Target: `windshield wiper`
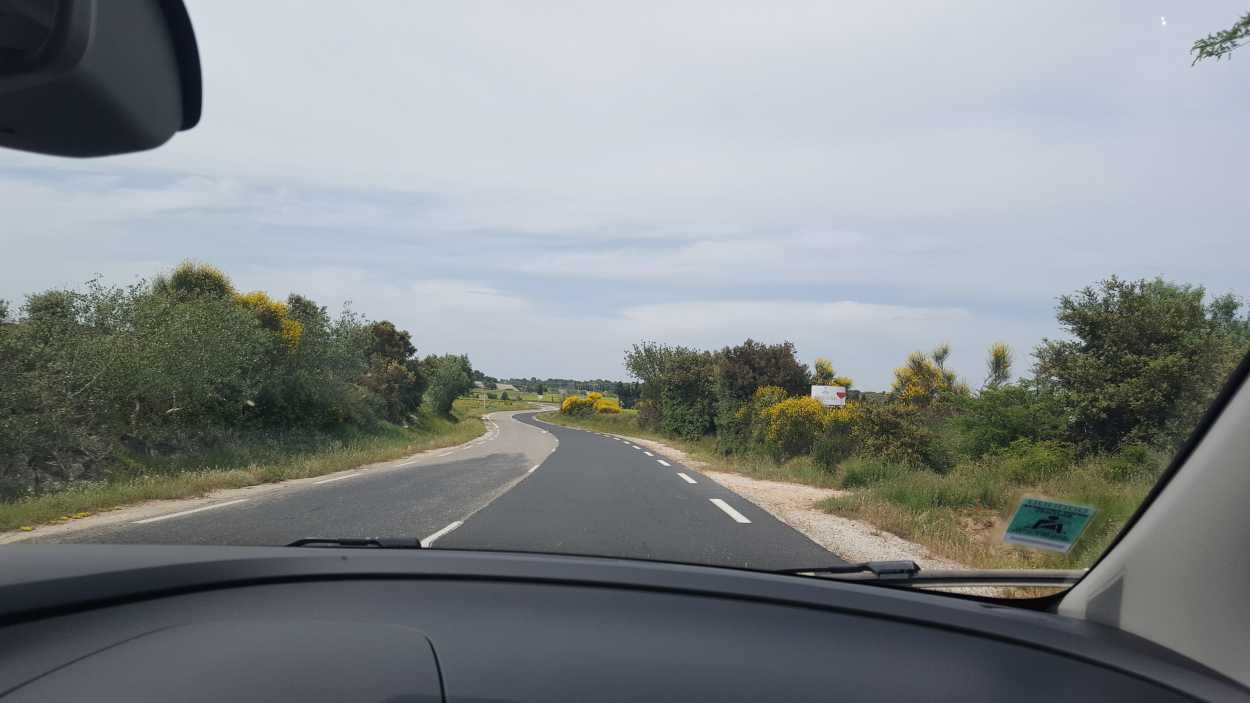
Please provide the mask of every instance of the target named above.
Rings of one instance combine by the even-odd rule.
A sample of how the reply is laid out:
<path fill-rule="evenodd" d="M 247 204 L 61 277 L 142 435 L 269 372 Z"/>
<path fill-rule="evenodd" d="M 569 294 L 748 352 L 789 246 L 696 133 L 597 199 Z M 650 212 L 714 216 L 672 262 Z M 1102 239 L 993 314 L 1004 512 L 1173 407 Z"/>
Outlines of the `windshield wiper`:
<path fill-rule="evenodd" d="M 911 586 L 979 586 L 983 585 L 1004 586 L 1064 586 L 1074 584 L 1085 575 L 1087 569 L 973 569 L 961 570 L 923 569 L 913 561 L 873 561 L 844 565 L 811 567 L 779 570 L 774 573 L 802 575 L 810 575 L 849 581 L 860 581 L 890 585 Z"/>
<path fill-rule="evenodd" d="M 421 541 L 413 538 L 374 538 L 305 538 L 294 541 L 285 546 L 292 547 L 337 547 L 360 548 L 398 549 L 422 549 Z"/>

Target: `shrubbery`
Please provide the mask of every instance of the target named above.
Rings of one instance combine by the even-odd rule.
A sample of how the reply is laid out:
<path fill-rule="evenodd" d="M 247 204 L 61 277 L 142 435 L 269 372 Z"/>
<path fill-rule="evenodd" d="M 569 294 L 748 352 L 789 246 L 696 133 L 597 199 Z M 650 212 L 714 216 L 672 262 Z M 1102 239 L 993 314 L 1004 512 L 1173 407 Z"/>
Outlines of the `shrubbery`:
<path fill-rule="evenodd" d="M 576 416 L 587 416 L 597 414 L 618 414 L 622 411 L 616 399 L 606 397 L 600 392 L 591 392 L 584 396 L 568 396 L 561 402 L 561 413 Z"/>
<path fill-rule="evenodd" d="M 75 481 L 105 479 L 130 456 L 159 457 L 199 451 L 246 437 L 293 431 L 328 432 L 350 428 L 369 429 L 384 421 L 404 423 L 421 405 L 428 386 L 435 391 L 433 409 L 446 414 L 471 370 L 466 357 L 448 365 L 434 358 L 418 361 L 407 333 L 386 322 L 371 323 L 348 311 L 333 319 L 324 308 L 297 294 L 279 302 L 261 291 L 239 295 L 225 274 L 210 266 L 186 262 L 150 283 L 112 289 L 93 280 L 82 290 L 54 290 L 29 296 L 13 320 L 0 324 L 0 498 L 10 499 L 61 487 Z"/>
<path fill-rule="evenodd" d="M 771 455 L 780 460 L 809 452 L 817 438 L 821 436 L 825 427 L 828 423 L 827 412 L 816 399 L 806 396 L 798 396 L 782 400 L 765 408 L 761 414 L 761 418 L 766 425 L 765 438 L 765 446 Z"/>
<path fill-rule="evenodd" d="M 1035 376 L 1012 382 L 1013 351 L 1001 341 L 989 346 L 982 389 L 975 391 L 949 368 L 950 345 L 910 354 L 896 371 L 889 393 L 853 394 L 845 409 L 825 409 L 807 395 L 808 382 L 849 384 L 828 359 L 819 359 L 813 375 L 798 361 L 792 344 L 764 345 L 751 340 L 715 353 L 643 341 L 626 354 L 625 366 L 642 384 L 637 419 L 644 428 L 690 439 L 715 434 L 715 449 L 726 454 L 763 454 L 781 463 L 804 455 L 825 471 L 841 471 L 844 485 L 890 484 L 893 495 L 920 504 L 929 499 L 936 505 L 988 504 L 990 492 L 1009 493 L 1008 487 L 1046 485 L 1079 474 L 1101 483 L 1149 481 L 1162 470 L 1163 459 L 1190 430 L 1250 342 L 1250 325 L 1239 300 L 1228 295 L 1206 300 L 1204 289 L 1156 280 L 1127 282 L 1112 278 L 1059 300 L 1057 318 L 1072 338 L 1060 341 L 1045 340 L 1036 350 Z"/>

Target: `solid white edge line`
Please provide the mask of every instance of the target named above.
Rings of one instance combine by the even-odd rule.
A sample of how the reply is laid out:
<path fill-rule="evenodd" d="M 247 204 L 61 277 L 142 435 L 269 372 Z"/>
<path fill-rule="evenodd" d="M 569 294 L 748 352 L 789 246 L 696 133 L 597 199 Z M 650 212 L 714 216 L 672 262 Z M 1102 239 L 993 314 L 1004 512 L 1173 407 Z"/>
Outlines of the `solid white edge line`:
<path fill-rule="evenodd" d="M 650 453 L 652 452 L 646 451 L 644 449 L 644 454 L 648 456 L 654 457 L 654 454 Z"/>
<path fill-rule="evenodd" d="M 723 500 L 713 497 L 710 501 L 737 522 L 746 524 L 751 522 L 751 521 Z"/>
<path fill-rule="evenodd" d="M 435 541 L 456 529 L 462 525 L 464 521 L 455 521 L 420 541 L 423 548 L 429 548 Z"/>
<path fill-rule="evenodd" d="M 312 482 L 315 485 L 319 485 L 353 478 L 364 474 L 361 472 L 321 480 Z"/>
<path fill-rule="evenodd" d="M 530 470 L 526 473 L 531 473 L 538 469 L 540 465 L 536 465 L 529 469 Z"/>
<path fill-rule="evenodd" d="M 692 484 L 696 484 L 697 482 L 685 473 L 680 473 L 676 474 L 688 483 Z"/>
<path fill-rule="evenodd" d="M 250 499 L 238 499 L 178 512 L 151 518 L 135 521 L 130 524 L 147 524 L 184 516 L 209 510 L 228 506 L 245 502 Z"/>
<path fill-rule="evenodd" d="M 657 459 L 657 462 L 662 465 L 666 467 L 670 467 L 672 465 L 662 459 Z"/>

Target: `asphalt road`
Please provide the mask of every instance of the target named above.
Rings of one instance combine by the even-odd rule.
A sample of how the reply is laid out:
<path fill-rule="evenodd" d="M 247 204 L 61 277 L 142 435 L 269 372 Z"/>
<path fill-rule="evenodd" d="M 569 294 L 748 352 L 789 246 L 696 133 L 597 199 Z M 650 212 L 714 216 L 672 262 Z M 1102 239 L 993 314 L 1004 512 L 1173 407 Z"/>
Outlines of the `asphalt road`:
<path fill-rule="evenodd" d="M 73 532 L 54 539 L 67 542 L 258 545 L 285 544 L 303 537 L 409 536 L 422 538 L 425 545 L 443 548 L 536 551 L 677 561 L 761 569 L 775 569 L 842 562 L 834 555 L 748 501 L 681 464 L 614 437 L 537 422 L 532 411 L 494 413 L 489 433 L 467 446 L 429 454 L 384 469 L 340 474 L 285 490 L 158 515 L 141 520 Z"/>

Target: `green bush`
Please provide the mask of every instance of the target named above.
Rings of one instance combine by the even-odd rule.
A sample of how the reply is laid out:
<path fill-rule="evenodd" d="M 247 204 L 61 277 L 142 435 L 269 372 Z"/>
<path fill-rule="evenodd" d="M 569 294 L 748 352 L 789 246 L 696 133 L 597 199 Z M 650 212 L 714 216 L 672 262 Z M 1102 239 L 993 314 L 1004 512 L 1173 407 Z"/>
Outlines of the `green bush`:
<path fill-rule="evenodd" d="M 917 470 L 912 467 L 875 458 L 855 457 L 841 464 L 843 470 L 841 485 L 846 488 L 856 488 L 868 486 L 910 475 Z"/>
<path fill-rule="evenodd" d="M 660 412 L 657 404 L 651 400 L 641 399 L 636 404 L 638 425 L 644 429 L 657 432 L 660 428 Z"/>
<path fill-rule="evenodd" d="M 869 402 L 856 404 L 852 411 L 852 437 L 865 454 L 890 461 L 942 472 L 950 469 L 955 464 L 955 458 L 949 447 L 928 425 L 924 412 L 912 405 L 899 402 Z"/>
<path fill-rule="evenodd" d="M 984 505 L 985 494 L 978 490 L 977 482 L 952 480 L 948 477 L 921 471 L 901 477 L 886 480 L 876 485 L 873 490 L 875 494 L 895 504 L 913 511 L 921 512 L 938 508 L 968 509 Z"/>
<path fill-rule="evenodd" d="M 814 441 L 811 453 L 812 458 L 816 465 L 826 470 L 832 471 L 842 462 L 852 456 L 856 448 L 855 441 L 851 435 L 849 426 L 841 423 L 831 422 L 826 428 L 824 433 Z"/>
<path fill-rule="evenodd" d="M 958 432 L 957 447 L 964 454 L 975 458 L 1006 447 L 1016 440 L 1048 440 L 1064 438 L 1066 432 L 1065 413 L 1059 398 L 1055 394 L 1038 390 L 1033 383 L 1022 383 L 983 390 L 979 396 L 962 400 L 959 415 L 952 421 Z"/>
<path fill-rule="evenodd" d="M 501 400 L 508 400 L 510 399 L 508 394 L 507 391 L 502 391 L 499 398 Z"/>
<path fill-rule="evenodd" d="M 992 460 L 998 464 L 1002 472 L 1014 483 L 1026 485 L 1033 485 L 1058 476 L 1071 469 L 1075 459 L 1075 450 L 1069 445 L 1055 441 L 1034 442 L 1030 440 L 1022 439 L 1011 443 L 1008 448 L 992 456 Z"/>
<path fill-rule="evenodd" d="M 1143 444 L 1131 444 L 1123 447 L 1117 453 L 1100 458 L 1101 473 L 1107 480 L 1118 483 L 1142 481 L 1152 482 L 1157 479 L 1163 468 L 1166 459 L 1157 451 Z"/>

